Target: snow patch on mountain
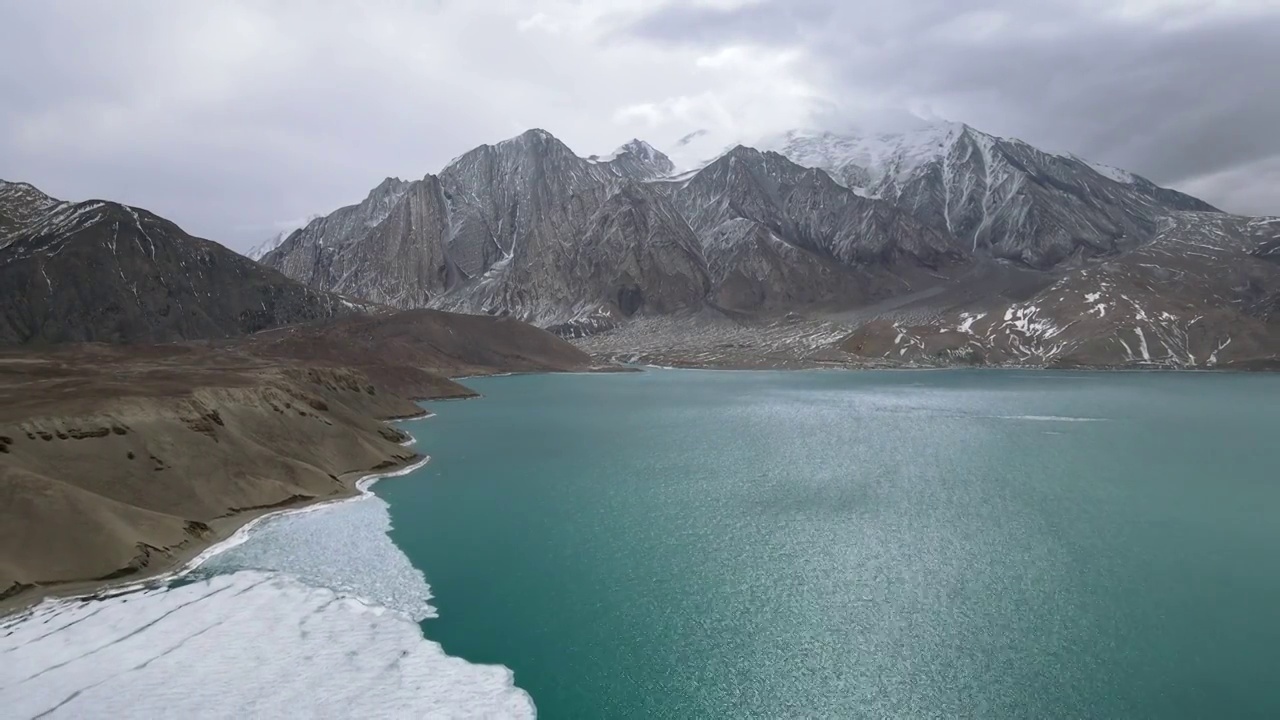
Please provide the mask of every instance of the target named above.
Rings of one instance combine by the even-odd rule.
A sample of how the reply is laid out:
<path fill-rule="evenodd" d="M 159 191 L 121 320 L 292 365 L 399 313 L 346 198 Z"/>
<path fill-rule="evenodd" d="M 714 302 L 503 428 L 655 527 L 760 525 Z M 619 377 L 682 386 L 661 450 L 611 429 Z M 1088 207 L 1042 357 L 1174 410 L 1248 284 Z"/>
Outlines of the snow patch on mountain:
<path fill-rule="evenodd" d="M 966 128 L 962 123 L 936 122 L 901 132 L 885 132 L 869 134 L 839 134 L 827 131 L 793 130 L 761 140 L 755 147 L 780 153 L 800 165 L 826 170 L 837 180 L 856 189 L 870 190 L 888 178 L 901 183 L 921 166 L 943 156 Z"/>

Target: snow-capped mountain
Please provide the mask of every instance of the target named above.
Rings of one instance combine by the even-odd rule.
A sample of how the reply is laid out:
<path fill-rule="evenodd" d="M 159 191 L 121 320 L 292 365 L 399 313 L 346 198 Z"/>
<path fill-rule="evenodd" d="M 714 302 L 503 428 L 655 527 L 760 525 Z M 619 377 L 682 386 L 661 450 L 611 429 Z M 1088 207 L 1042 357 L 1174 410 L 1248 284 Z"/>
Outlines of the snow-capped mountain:
<path fill-rule="evenodd" d="M 760 149 L 776 151 L 803 166 L 823 169 L 840 183 L 866 196 L 879 197 L 883 184 L 904 182 L 919 168 L 929 162 L 945 157 L 949 148 L 965 130 L 965 126 L 958 123 L 936 123 L 896 133 L 839 134 L 827 131 L 795 130 L 761 140 L 757 145 Z"/>
<path fill-rule="evenodd" d="M 883 199 L 902 207 L 931 225 L 942 228 L 967 242 L 975 252 L 982 251 L 1040 269 L 1049 269 L 1060 264 L 1132 249 L 1154 238 L 1157 219 L 1171 210 L 1215 211 L 1208 204 L 1123 171 L 1076 158 L 1043 152 L 1021 141 L 995 137 L 960 123 L 932 123 L 902 133 L 850 134 L 793 131 L 761 143 L 804 166 L 821 168 L 842 184 L 867 197 Z"/>

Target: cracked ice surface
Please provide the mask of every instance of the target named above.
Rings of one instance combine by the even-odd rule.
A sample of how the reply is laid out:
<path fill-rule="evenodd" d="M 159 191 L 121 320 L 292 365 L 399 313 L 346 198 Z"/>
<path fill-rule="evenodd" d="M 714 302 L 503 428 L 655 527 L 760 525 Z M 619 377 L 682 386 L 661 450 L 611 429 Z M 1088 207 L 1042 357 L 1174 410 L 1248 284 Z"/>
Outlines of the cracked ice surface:
<path fill-rule="evenodd" d="M 226 717 L 529 717 L 535 713 L 528 695 L 514 686 L 511 672 L 505 667 L 476 665 L 445 654 L 440 645 L 426 640 L 416 619 L 431 615 L 429 587 L 385 533 L 390 524 L 384 502 L 373 497 L 273 519 L 244 542 L 210 561 L 189 577 L 100 599 L 51 601 L 0 623 L 0 707 L 5 718 Z"/>

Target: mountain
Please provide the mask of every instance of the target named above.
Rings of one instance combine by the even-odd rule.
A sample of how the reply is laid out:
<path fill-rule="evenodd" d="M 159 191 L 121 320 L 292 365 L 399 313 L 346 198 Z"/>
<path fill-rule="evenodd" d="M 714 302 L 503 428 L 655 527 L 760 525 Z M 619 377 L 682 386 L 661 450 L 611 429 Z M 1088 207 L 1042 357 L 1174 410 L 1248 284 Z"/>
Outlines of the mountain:
<path fill-rule="evenodd" d="M 595 162 L 581 158 L 544 130 L 533 130 L 507 141 L 471 151 L 449 165 L 440 174 L 449 219 L 439 245 L 448 265 L 457 271 L 440 288 L 439 308 L 510 315 L 544 326 L 562 328 L 607 326 L 639 312 L 665 312 L 697 305 L 705 288 L 705 266 L 683 222 L 666 201 L 627 178 L 615 163 L 631 155 L 627 152 L 610 162 Z"/>
<path fill-rule="evenodd" d="M 863 195 L 889 201 L 934 227 L 945 228 L 975 250 L 1044 270 L 1131 250 L 1155 238 L 1159 219 L 1171 211 L 1216 212 L 1212 205 L 1157 185 L 1136 175 L 1067 156 L 1049 154 L 1018 140 L 997 138 L 960 123 L 937 123 L 900 133 L 843 135 L 827 132 L 790 132 L 762 143 L 802 165 L 821 168 L 842 184 Z"/>
<path fill-rule="evenodd" d="M 317 214 L 309 215 L 301 224 L 294 224 L 284 228 L 271 237 L 246 251 L 244 255 L 253 260 L 258 261 L 268 253 L 277 248 L 290 236 L 321 216 Z"/>
<path fill-rule="evenodd" d="M 452 161 L 442 172 L 411 183 L 379 186 L 364 202 L 315 221 L 263 258 L 263 262 L 315 287 L 400 307 L 431 307 L 475 313 L 511 315 L 573 336 L 611 328 L 638 316 L 693 312 L 707 306 L 743 311 L 780 308 L 792 301 L 856 301 L 888 293 L 903 283 L 895 275 L 938 271 L 963 261 L 969 251 L 948 234 L 929 227 L 889 203 L 863 198 L 834 182 L 822 171 L 803 168 L 778 155 L 739 148 L 693 175 L 670 179 L 671 161 L 638 139 L 609 157 L 581 158 L 544 130 L 532 130 L 507 141 L 477 148 Z M 755 250 L 727 241 L 738 236 L 755 238 Z"/>
<path fill-rule="evenodd" d="M 927 226 L 889 204 L 861 197 L 834 182 L 824 171 L 803 168 L 780 155 L 739 146 L 687 179 L 663 185 L 699 236 L 710 238 L 721 224 L 742 218 L 764 226 L 785 242 L 818 258 L 829 259 L 849 269 L 907 265 L 933 268 L 963 259 L 967 252 L 951 236 Z M 707 241 L 704 248 L 714 255 L 724 244 Z"/>
<path fill-rule="evenodd" d="M 481 146 L 452 161 L 440 174 L 409 182 L 388 179 L 362 202 L 315 221 L 263 258 L 264 263 L 315 287 L 340 292 L 401 308 L 430 307 L 515 316 L 548 326 L 637 311 L 647 303 L 664 309 L 697 302 L 705 283 L 705 272 L 689 237 L 679 237 L 681 223 L 666 201 L 637 185 L 635 179 L 670 169 L 670 161 L 641 142 L 629 143 L 608 159 L 582 159 L 545 131 L 533 130 L 498 144 Z M 672 299 L 662 292 L 637 305 L 633 289 L 652 283 L 665 287 L 696 287 L 699 292 Z M 644 248 L 630 244 L 647 236 L 655 240 Z M 607 262 L 597 255 L 619 252 Z"/>
<path fill-rule="evenodd" d="M 174 224 L 147 211 L 108 201 L 58 202 L 25 184 L 0 183 L 0 209 L 10 230 L 0 245 L 0 345 L 75 341 L 154 342 L 239 335 L 267 328 L 361 311 L 365 306 L 326 292 L 317 291 L 209 241 L 190 236 Z"/>

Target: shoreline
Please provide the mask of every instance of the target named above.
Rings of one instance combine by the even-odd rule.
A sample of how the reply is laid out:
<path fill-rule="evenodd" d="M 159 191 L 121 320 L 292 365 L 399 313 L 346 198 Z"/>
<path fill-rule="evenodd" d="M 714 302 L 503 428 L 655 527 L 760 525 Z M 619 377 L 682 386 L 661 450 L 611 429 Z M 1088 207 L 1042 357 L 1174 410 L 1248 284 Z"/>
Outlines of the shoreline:
<path fill-rule="evenodd" d="M 0 623 L 13 622 L 45 603 L 82 602 L 126 594 L 157 583 L 167 582 L 190 573 L 215 556 L 245 542 L 255 528 L 267 520 L 288 515 L 315 511 L 330 505 L 362 500 L 372 496 L 369 488 L 379 480 L 406 475 L 423 467 L 431 460 L 429 455 L 416 454 L 413 459 L 397 463 L 398 467 L 348 472 L 339 477 L 343 487 L 337 492 L 327 496 L 310 498 L 276 507 L 250 510 L 210 523 L 211 537 L 204 539 L 193 539 L 192 543 L 176 551 L 162 562 L 127 578 L 100 579 L 72 581 L 52 586 L 37 587 L 31 594 L 0 600 Z M 424 409 L 419 414 L 381 419 L 386 424 L 431 418 L 435 414 Z M 410 435 L 408 440 L 398 443 L 402 447 L 412 447 L 418 439 Z"/>
<path fill-rule="evenodd" d="M 348 472 L 339 477 L 343 487 L 333 494 L 309 498 L 277 506 L 246 510 L 233 516 L 220 518 L 210 523 L 211 535 L 207 538 L 195 538 L 153 566 L 124 578 L 79 580 L 34 588 L 34 592 L 0 600 L 0 622 L 7 622 L 46 602 L 84 601 L 130 592 L 147 585 L 183 576 L 218 554 L 244 542 L 255 527 L 270 518 L 315 510 L 333 504 L 361 499 L 371 494 L 369 488 L 380 479 L 402 476 L 425 466 L 431 458 L 416 453 L 411 460 L 398 462 L 390 468 Z M 712 364 L 677 366 L 622 364 L 614 372 L 648 372 L 664 370 L 680 370 L 722 372 L 824 372 L 849 371 L 942 372 L 960 370 L 1099 374 L 1104 373 L 1181 374 L 1254 374 L 1258 371 L 1234 369 L 1103 367 L 1058 368 L 1021 366 L 863 367 L 834 365 L 799 367 L 748 367 Z M 432 417 L 436 414 L 422 408 L 420 413 L 380 418 L 387 425 Z M 477 399 L 484 396 L 480 393 L 460 397 L 418 398 L 415 402 Z M 529 372 L 504 372 L 473 375 L 466 378 L 501 377 L 543 373 Z M 601 374 L 599 365 L 589 371 L 558 373 L 588 375 Z M 412 448 L 417 442 L 417 438 L 411 436 L 399 446 Z"/>
<path fill-rule="evenodd" d="M 803 362 L 779 365 L 757 365 L 733 362 L 678 365 L 663 365 L 619 361 L 623 367 L 636 372 L 652 370 L 678 370 L 732 372 L 870 372 L 937 372 L 966 370 L 1004 372 L 1089 373 L 1180 374 L 1232 374 L 1263 375 L 1280 372 L 1280 367 L 1247 368 L 1226 366 L 1220 367 L 1199 367 L 1120 365 L 1065 366 L 1045 365 L 911 365 L 903 364 L 873 365 L 844 364 L 837 362 Z"/>

